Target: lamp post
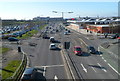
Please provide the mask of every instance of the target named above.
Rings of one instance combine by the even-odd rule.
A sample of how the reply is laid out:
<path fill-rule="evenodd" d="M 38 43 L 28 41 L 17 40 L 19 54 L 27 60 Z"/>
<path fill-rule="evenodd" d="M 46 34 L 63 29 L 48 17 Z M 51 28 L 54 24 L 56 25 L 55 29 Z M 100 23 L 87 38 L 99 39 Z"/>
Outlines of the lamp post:
<path fill-rule="evenodd" d="M 62 14 L 62 18 L 64 18 L 64 13 L 74 13 L 72 12 L 64 12 L 52 11 L 54 13 L 61 13 Z"/>

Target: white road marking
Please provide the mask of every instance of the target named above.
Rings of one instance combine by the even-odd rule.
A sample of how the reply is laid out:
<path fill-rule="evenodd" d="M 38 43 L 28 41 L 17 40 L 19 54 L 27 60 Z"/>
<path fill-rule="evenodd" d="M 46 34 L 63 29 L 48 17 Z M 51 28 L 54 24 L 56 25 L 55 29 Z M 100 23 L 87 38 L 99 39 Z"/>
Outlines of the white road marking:
<path fill-rule="evenodd" d="M 80 37 L 79 40 L 80 40 L 87 46 L 88 46 Z"/>
<path fill-rule="evenodd" d="M 83 44 L 82 41 L 81 44 Z"/>
<path fill-rule="evenodd" d="M 102 59 L 104 59 L 103 56 Z"/>
<path fill-rule="evenodd" d="M 120 75 L 120 73 L 117 71 L 108 63 L 109 66 L 119 75 Z"/>
<path fill-rule="evenodd" d="M 103 61 L 108 62 L 106 60 Z"/>
<path fill-rule="evenodd" d="M 45 66 L 34 66 L 37 67 L 56 67 L 65 66 L 63 65 L 49 65 Z"/>
<path fill-rule="evenodd" d="M 91 68 L 96 72 L 96 71 L 92 66 Z"/>
<path fill-rule="evenodd" d="M 45 76 L 46 71 L 46 67 L 44 67 L 43 77 L 44 76 Z"/>
<path fill-rule="evenodd" d="M 88 36 L 87 38 L 86 36 L 85 38 L 89 40 Z"/>
<path fill-rule="evenodd" d="M 106 49 L 105 50 L 116 58 L 116 59 L 120 59 L 120 58 L 118 58 L 118 56 L 112 52 Z M 100 47 L 103 49 L 104 49 L 101 45 Z"/>
<path fill-rule="evenodd" d="M 111 67 L 119 76 L 120 74 L 116 69 L 115 69 L 108 63 L 109 67 Z M 100 47 L 104 49 L 101 45 Z M 114 56 L 116 54 L 112 55 Z M 101 58 L 105 59 L 103 57 Z M 108 50 L 107 51 L 110 53 Z M 118 56 L 117 58 L 119 59 Z M 115 56 L 115 57 L 116 57 L 117 56 Z M 108 61 L 106 61 L 106 62 L 107 62 Z M 105 61 L 105 60 L 104 60 L 104 61 Z"/>
<path fill-rule="evenodd" d="M 98 51 L 100 51 L 100 48 L 98 46 Z"/>
<path fill-rule="evenodd" d="M 55 74 L 54 79 L 56 81 L 58 80 L 58 78 Z"/>
<path fill-rule="evenodd" d="M 87 69 L 82 65 L 84 64 L 81 64 L 82 67 L 85 72 L 87 73 Z"/>
<path fill-rule="evenodd" d="M 107 72 L 106 69 L 102 68 L 103 71 L 106 72 Z M 101 67 L 102 67 L 98 62 L 97 64 Z"/>

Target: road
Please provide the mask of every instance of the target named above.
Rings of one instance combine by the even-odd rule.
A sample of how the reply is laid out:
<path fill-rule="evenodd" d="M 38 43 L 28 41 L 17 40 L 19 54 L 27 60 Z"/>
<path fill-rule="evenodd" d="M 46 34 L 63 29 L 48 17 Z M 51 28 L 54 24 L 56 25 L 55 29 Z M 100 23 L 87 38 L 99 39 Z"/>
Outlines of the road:
<path fill-rule="evenodd" d="M 48 34 L 49 37 L 53 36 L 57 40 L 61 42 L 56 43 L 58 46 L 63 45 L 64 42 L 69 41 L 71 42 L 71 46 L 69 50 L 67 50 L 67 54 L 65 55 L 69 55 L 66 57 L 72 60 L 70 62 L 69 60 L 70 66 L 72 69 L 74 76 L 76 76 L 80 77 L 76 79 L 85 79 L 86 81 L 89 79 L 91 79 L 91 81 L 98 80 L 100 79 L 104 81 L 105 80 L 112 79 L 110 80 L 117 79 L 118 79 L 118 75 L 102 58 L 100 54 L 95 55 L 91 54 L 88 53 L 86 47 L 88 45 L 93 45 L 97 50 L 101 42 L 99 42 L 94 40 L 90 40 L 83 35 L 81 34 L 75 33 L 77 32 L 70 30 L 73 31 L 69 34 L 71 35 L 65 35 L 63 34 L 65 30 L 64 31 L 53 34 Z M 66 62 L 64 58 L 62 52 L 61 54 L 61 50 L 49 50 L 49 47 L 50 43 L 49 39 L 44 39 L 41 37 L 31 37 L 30 39 L 24 40 L 22 42 L 23 44 L 21 45 L 22 49 L 27 55 L 29 59 L 29 67 L 34 67 L 38 69 L 38 71 L 36 75 L 36 79 L 69 79 L 71 78 L 69 73 L 67 69 L 66 68 Z M 83 56 L 78 56 L 74 55 L 73 51 L 73 47 L 76 45 L 80 45 L 83 51 Z M 53 28 L 48 30 L 50 31 L 57 28 L 59 23 L 54 24 L 56 25 L 52 25 Z M 17 49 L 18 46 L 15 44 L 8 44 L 11 46 L 16 49 Z M 29 43 L 35 43 L 38 45 L 34 46 L 30 46 Z M 64 49 L 62 48 L 61 48 L 62 50 Z M 44 28 L 43 30 L 45 30 Z M 72 64 L 73 62 L 73 66 Z"/>
<path fill-rule="evenodd" d="M 30 67 L 34 67 L 38 69 L 38 72 L 42 73 L 43 77 L 36 76 L 38 80 L 39 79 L 43 79 L 41 78 L 49 79 L 53 79 L 57 77 L 59 79 L 68 79 L 68 76 L 66 71 L 64 62 L 63 61 L 64 58 L 61 55 L 61 54 L 60 50 L 50 50 L 49 47 L 50 43 L 49 39 L 43 39 L 42 37 L 38 38 L 34 37 L 28 40 L 24 40 L 24 45 L 22 45 L 23 51 L 27 53 L 29 58 L 30 63 Z M 59 39 L 58 34 L 49 34 L 49 37 L 53 36 L 57 40 Z M 29 46 L 29 44 L 27 43 L 32 42 L 38 44 L 34 47 L 35 46 Z M 58 45 L 59 47 L 59 43 L 55 43 Z"/>
<path fill-rule="evenodd" d="M 76 66 L 81 74 L 83 79 L 118 79 L 118 75 L 115 71 L 114 72 L 112 68 L 108 66 L 108 64 L 104 61 L 100 55 L 96 55 L 88 54 L 87 51 L 86 47 L 87 45 L 91 45 L 95 47 L 96 48 L 98 48 L 98 44 L 99 46 L 98 42 L 94 41 L 91 41 L 87 39 L 82 35 L 78 34 L 73 31 L 69 37 L 71 43 L 71 47 L 69 51 L 70 58 L 72 58 L 72 59 L 76 65 Z M 72 50 L 75 45 L 79 46 L 77 45 L 81 46 L 81 47 L 84 52 L 83 56 L 78 56 L 74 55 Z"/>

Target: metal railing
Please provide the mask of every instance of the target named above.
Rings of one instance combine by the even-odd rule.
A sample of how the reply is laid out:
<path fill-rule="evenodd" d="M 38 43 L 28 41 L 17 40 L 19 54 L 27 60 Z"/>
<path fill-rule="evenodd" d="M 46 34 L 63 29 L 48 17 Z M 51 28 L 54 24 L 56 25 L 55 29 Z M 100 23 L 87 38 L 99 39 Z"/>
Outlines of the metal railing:
<path fill-rule="evenodd" d="M 27 63 L 27 57 L 25 53 L 21 53 L 23 54 L 22 61 L 20 65 L 11 77 L 8 78 L 1 81 L 9 81 L 7 80 L 12 81 L 19 81 L 26 67 Z"/>

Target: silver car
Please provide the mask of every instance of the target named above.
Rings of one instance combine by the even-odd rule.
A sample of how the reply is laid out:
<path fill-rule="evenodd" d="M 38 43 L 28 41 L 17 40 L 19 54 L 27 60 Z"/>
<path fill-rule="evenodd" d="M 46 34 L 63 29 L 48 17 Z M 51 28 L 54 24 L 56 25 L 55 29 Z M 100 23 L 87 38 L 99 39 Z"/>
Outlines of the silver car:
<path fill-rule="evenodd" d="M 55 44 L 51 43 L 53 44 L 50 44 L 49 49 L 51 50 L 55 50 L 57 48 Z"/>

